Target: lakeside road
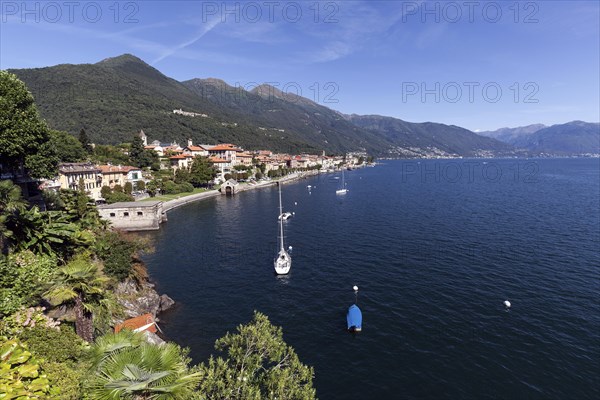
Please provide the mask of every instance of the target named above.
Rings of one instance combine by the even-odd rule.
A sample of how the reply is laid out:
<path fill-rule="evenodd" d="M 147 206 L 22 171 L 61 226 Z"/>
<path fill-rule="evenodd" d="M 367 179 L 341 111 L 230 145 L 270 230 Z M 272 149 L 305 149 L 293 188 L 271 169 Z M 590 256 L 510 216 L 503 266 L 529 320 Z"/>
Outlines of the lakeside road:
<path fill-rule="evenodd" d="M 221 195 L 220 190 L 212 190 L 208 191 L 183 197 L 163 202 L 163 212 L 167 212 L 187 204 Z M 238 193 L 241 192 L 267 187 L 277 184 L 279 182 L 289 182 L 319 174 L 319 171 L 309 171 L 305 172 L 295 173 L 284 177 L 278 180 L 262 181 L 254 185 L 251 185 L 247 183 L 241 183 L 237 190 Z"/>

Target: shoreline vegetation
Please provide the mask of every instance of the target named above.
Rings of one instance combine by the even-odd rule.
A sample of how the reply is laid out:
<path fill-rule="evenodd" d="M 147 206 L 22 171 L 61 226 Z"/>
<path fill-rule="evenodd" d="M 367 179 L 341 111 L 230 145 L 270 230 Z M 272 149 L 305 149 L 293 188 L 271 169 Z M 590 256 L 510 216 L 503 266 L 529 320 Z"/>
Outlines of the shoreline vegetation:
<path fill-rule="evenodd" d="M 3 122 L 0 138 L 0 165 L 2 172 L 0 183 L 0 357 L 0 399 L 59 399 L 63 400 L 126 399 L 188 399 L 197 400 L 278 398 L 311 400 L 316 397 L 313 368 L 302 364 L 294 350 L 284 342 L 282 329 L 271 324 L 268 317 L 256 311 L 249 322 L 238 326 L 235 332 L 228 332 L 215 343 L 216 354 L 198 365 L 192 365 L 187 350 L 174 343 L 160 341 L 151 331 L 140 329 L 114 331 L 128 318 L 145 312 L 152 318 L 144 328 L 155 326 L 156 314 L 173 303 L 167 296 L 158 296 L 139 255 L 152 250 L 150 244 L 138 237 L 113 229 L 100 217 L 94 201 L 86 194 L 86 187 L 80 183 L 76 190 L 67 189 L 45 193 L 43 199 L 32 200 L 29 192 L 40 179 L 55 177 L 60 159 L 50 128 L 39 116 L 32 96 L 23 83 L 12 74 L 0 70 L 0 118 Z M 212 191 L 192 194 L 191 200 L 212 196 Z M 171 209 L 190 200 L 184 197 L 172 200 Z"/>

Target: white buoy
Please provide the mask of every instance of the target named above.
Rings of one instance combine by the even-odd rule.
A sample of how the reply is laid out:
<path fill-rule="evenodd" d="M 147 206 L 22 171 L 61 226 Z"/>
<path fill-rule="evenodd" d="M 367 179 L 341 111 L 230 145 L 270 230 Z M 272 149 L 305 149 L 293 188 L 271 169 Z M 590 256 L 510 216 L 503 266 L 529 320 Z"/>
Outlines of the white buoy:
<path fill-rule="evenodd" d="M 297 202 L 294 202 L 294 205 L 297 205 Z"/>
<path fill-rule="evenodd" d="M 292 212 L 292 215 L 295 215 L 295 212 Z"/>
<path fill-rule="evenodd" d="M 358 286 L 354 285 L 356 286 L 353 286 L 353 289 L 356 293 L 359 289 Z"/>
<path fill-rule="evenodd" d="M 506 308 L 510 308 L 511 306 L 511 305 L 510 301 L 506 300 L 505 299 L 504 304 Z"/>
<path fill-rule="evenodd" d="M 290 250 L 288 251 L 290 251 L 294 250 L 293 249 L 292 245 L 291 247 L 290 245 L 288 249 Z"/>

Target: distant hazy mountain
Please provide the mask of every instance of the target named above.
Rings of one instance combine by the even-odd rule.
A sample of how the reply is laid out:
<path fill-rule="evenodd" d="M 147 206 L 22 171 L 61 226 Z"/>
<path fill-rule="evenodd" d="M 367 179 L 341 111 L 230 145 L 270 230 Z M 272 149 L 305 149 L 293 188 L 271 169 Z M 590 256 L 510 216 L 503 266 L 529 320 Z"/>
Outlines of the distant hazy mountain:
<path fill-rule="evenodd" d="M 560 155 L 574 155 L 590 153 L 596 154 L 600 154 L 600 123 L 590 123 L 579 121 L 575 121 L 564 124 L 555 125 L 539 130 L 530 135 L 520 137 L 512 143 L 517 147 L 524 148 L 536 153 L 546 153 Z"/>
<path fill-rule="evenodd" d="M 557 155 L 600 154 L 600 123 L 590 123 L 579 121 L 575 121 L 564 124 L 553 125 L 549 127 L 539 124 L 516 128 L 505 128 L 490 132 L 480 132 L 481 135 L 489 136 L 510 144 L 518 148 L 526 149 L 532 153 L 537 154 L 543 153 Z"/>
<path fill-rule="evenodd" d="M 546 125 L 540 124 L 527 125 L 529 126 L 513 128 L 503 128 L 493 131 L 476 132 L 480 135 L 491 137 L 506 143 L 510 143 L 518 138 L 522 136 L 529 135 L 533 134 L 541 129 L 546 128 Z"/>
<path fill-rule="evenodd" d="M 380 133 L 398 146 L 404 149 L 403 153 L 409 157 L 413 151 L 413 156 L 430 155 L 428 156 L 442 155 L 483 156 L 491 154 L 500 155 L 513 154 L 514 147 L 495 139 L 478 135 L 471 131 L 457 126 L 429 122 L 423 123 L 411 123 L 396 118 L 373 115 L 354 115 L 346 116 L 353 124 L 369 130 Z"/>
<path fill-rule="evenodd" d="M 407 157 L 459 155 L 463 156 L 484 155 L 490 156 L 505 154 L 511 151 L 510 146 L 459 127 L 433 123 L 415 124 L 391 118 L 375 116 L 347 116 L 302 97 L 286 93 L 268 85 L 261 85 L 250 91 L 234 87 L 217 78 L 199 79 L 179 82 L 166 76 L 137 57 L 128 54 L 101 61 L 95 64 L 61 65 L 44 68 L 11 70 L 26 83 L 33 94 L 42 117 L 46 119 L 51 127 L 77 134 L 81 128 L 85 128 L 91 140 L 97 143 L 118 143 L 128 141 L 141 129 L 153 140 L 185 142 L 189 137 L 196 143 L 234 142 L 248 149 L 268 148 L 278 151 L 319 153 L 324 150 L 331 153 L 365 150 L 372 154 Z M 172 113 L 178 109 L 199 114 L 195 117 Z"/>

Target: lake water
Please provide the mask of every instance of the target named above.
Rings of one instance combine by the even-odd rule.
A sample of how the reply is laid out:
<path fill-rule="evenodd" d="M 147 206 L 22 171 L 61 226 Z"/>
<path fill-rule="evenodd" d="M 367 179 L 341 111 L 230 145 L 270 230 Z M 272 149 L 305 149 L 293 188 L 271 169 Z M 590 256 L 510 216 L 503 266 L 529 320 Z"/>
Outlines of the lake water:
<path fill-rule="evenodd" d="M 160 316 L 166 337 L 190 348 L 195 363 L 206 360 L 214 351 L 214 340 L 251 319 L 254 309 L 267 314 L 273 323 L 283 327 L 285 341 L 294 347 L 303 362 L 315 368 L 317 396 L 324 399 L 600 399 L 600 159 L 544 160 L 460 160 L 384 161 L 380 166 L 345 172 L 349 193 L 341 198 L 334 193 L 340 181 L 328 174 L 283 185 L 284 211 L 295 211 L 295 216 L 285 223 L 287 245 L 293 246 L 293 273 L 282 279 L 273 274 L 273 259 L 277 250 L 277 189 L 273 187 L 203 201 L 172 211 L 160 231 L 147 234 L 154 239 L 156 251 L 144 258 L 160 291 L 168 294 L 179 303 L 174 309 Z M 363 313 L 363 332 L 355 335 L 345 332 L 345 311 L 354 300 L 352 285 L 360 286 L 358 301 Z M 502 305 L 507 298 L 513 304 L 509 312 Z"/>

